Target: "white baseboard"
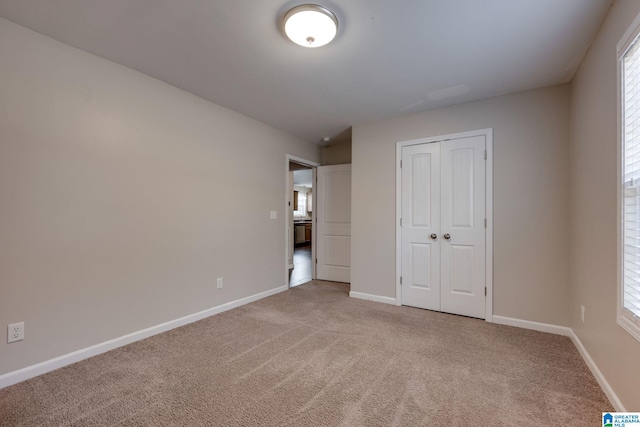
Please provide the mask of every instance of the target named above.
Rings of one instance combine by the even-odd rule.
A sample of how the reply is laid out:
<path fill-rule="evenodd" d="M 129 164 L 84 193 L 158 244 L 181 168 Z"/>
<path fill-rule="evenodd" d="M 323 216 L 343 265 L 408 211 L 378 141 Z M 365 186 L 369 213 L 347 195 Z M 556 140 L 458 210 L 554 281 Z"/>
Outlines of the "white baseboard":
<path fill-rule="evenodd" d="M 577 348 L 583 359 L 598 382 L 600 386 L 616 411 L 621 412 L 627 412 L 624 406 L 604 376 L 595 363 L 578 337 L 572 329 L 571 331 L 570 337 Z"/>
<path fill-rule="evenodd" d="M 72 352 L 37 364 L 4 374 L 0 376 L 0 389 L 57 369 L 117 348 L 152 336 L 211 316 L 258 300 L 287 290 L 288 286 L 283 286 L 236 300 L 199 312 L 176 319 L 117 338 L 89 347 Z"/>
<path fill-rule="evenodd" d="M 350 291 L 349 296 L 353 298 L 366 300 L 383 303 L 389 304 L 396 305 L 396 299 L 394 298 L 375 295 L 363 293 L 358 292 Z"/>
<path fill-rule="evenodd" d="M 501 316 L 493 315 L 493 323 L 497 324 L 517 327 L 532 330 L 549 333 L 566 336 L 571 336 L 572 332 L 571 328 L 550 324 L 537 322 L 518 319 Z"/>
<path fill-rule="evenodd" d="M 626 412 L 625 408 L 618 397 L 593 360 L 580 340 L 571 328 L 555 325 L 493 315 L 493 323 L 522 328 L 566 336 L 570 338 L 578 350 L 581 356 L 587 365 L 603 391 L 617 412 Z"/>

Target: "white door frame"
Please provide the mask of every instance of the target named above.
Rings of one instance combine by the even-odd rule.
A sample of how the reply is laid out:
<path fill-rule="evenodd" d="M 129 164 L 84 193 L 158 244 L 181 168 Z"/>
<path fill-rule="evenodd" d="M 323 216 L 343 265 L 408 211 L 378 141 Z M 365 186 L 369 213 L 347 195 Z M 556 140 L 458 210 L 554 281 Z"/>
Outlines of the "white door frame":
<path fill-rule="evenodd" d="M 312 183 L 313 181 L 313 190 L 315 193 L 316 168 L 321 164 L 312 161 L 288 154 L 285 155 L 285 214 L 285 229 L 284 227 L 285 239 L 284 259 L 285 267 L 285 286 L 289 287 L 289 245 L 287 229 L 289 227 L 288 220 L 289 204 L 291 195 L 289 193 L 289 165 L 290 161 L 311 167 L 313 170 Z M 316 278 L 316 267 L 315 263 L 316 253 L 316 220 L 317 204 L 315 199 L 312 214 L 312 280 Z M 290 233 L 294 233 L 292 229 Z"/>
<path fill-rule="evenodd" d="M 402 262 L 401 247 L 402 243 L 400 221 L 402 213 L 402 171 L 400 166 L 402 157 L 402 148 L 407 146 L 421 144 L 438 142 L 451 139 L 456 139 L 477 136 L 485 136 L 487 154 L 486 165 L 486 216 L 487 220 L 486 237 L 486 255 L 485 280 L 487 291 L 485 302 L 485 320 L 493 323 L 493 128 L 478 130 L 398 142 L 396 144 L 396 305 L 400 306 L 402 300 L 401 295 L 402 289 L 400 281 Z"/>

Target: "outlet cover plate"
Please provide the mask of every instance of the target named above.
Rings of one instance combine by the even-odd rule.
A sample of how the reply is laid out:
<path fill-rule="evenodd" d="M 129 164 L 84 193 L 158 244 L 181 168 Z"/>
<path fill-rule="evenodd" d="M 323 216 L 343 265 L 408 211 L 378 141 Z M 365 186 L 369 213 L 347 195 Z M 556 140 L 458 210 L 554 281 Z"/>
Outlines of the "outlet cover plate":
<path fill-rule="evenodd" d="M 7 330 L 7 343 L 11 343 L 24 340 L 24 322 L 19 322 L 21 323 L 9 324 Z"/>

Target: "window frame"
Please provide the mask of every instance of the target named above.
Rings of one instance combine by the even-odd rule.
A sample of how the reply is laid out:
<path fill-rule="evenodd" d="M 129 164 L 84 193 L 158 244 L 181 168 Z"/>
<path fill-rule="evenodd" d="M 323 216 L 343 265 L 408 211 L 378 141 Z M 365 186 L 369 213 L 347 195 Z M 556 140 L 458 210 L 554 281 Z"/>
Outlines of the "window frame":
<path fill-rule="evenodd" d="M 298 207 L 302 209 L 296 210 L 295 211 L 294 209 L 293 214 L 295 218 L 304 218 L 310 216 L 308 215 L 307 206 L 307 193 L 302 191 L 298 190 Z M 301 203 L 300 199 L 303 197 L 304 199 L 304 203 Z M 298 213 L 298 212 L 302 212 L 303 213 Z"/>
<path fill-rule="evenodd" d="M 617 323 L 638 341 L 640 341 L 640 317 L 634 315 L 624 308 L 624 200 L 624 188 L 625 184 L 624 175 L 625 142 L 624 80 L 624 73 L 623 60 L 626 53 L 640 35 L 640 13 L 634 20 L 618 43 L 617 48 L 617 142 L 617 175 L 616 179 L 617 191 L 617 277 L 616 285 L 617 289 Z"/>

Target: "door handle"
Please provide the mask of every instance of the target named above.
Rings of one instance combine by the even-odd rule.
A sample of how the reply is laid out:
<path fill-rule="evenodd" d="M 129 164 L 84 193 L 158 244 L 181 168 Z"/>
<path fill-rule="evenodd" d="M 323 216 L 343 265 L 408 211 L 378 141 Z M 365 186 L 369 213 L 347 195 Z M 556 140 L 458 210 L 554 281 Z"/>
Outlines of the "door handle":
<path fill-rule="evenodd" d="M 433 233 L 430 235 L 431 240 L 432 238 L 434 241 L 437 237 L 437 234 Z"/>
<path fill-rule="evenodd" d="M 447 233 L 443 235 L 443 238 L 447 240 L 449 240 L 451 237 L 449 233 Z"/>

